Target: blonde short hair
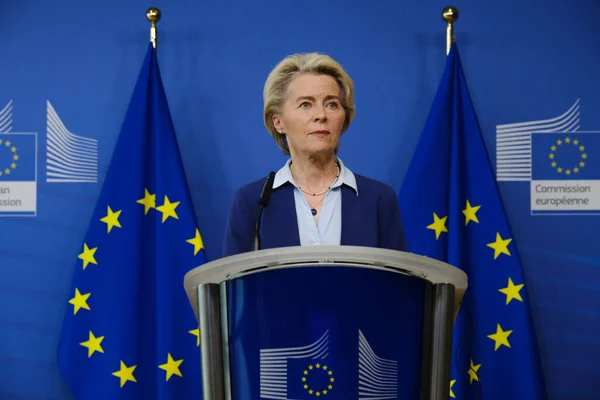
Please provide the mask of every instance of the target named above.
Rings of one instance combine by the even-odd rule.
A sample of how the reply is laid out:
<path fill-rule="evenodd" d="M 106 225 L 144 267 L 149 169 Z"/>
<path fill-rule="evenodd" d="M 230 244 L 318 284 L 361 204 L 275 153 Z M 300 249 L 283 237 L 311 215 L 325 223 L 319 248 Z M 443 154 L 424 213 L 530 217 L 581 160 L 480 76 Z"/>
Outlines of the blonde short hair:
<path fill-rule="evenodd" d="M 274 126 L 273 116 L 282 112 L 289 84 L 296 77 L 302 74 L 310 74 L 328 75 L 334 78 L 340 87 L 340 101 L 346 113 L 342 133 L 346 131 L 354 117 L 355 113 L 353 81 L 340 64 L 327 55 L 315 53 L 289 55 L 285 58 L 270 72 L 265 83 L 263 92 L 264 110 L 264 122 L 267 129 L 275 140 L 278 146 L 286 155 L 290 154 L 284 134 L 280 134 Z"/>

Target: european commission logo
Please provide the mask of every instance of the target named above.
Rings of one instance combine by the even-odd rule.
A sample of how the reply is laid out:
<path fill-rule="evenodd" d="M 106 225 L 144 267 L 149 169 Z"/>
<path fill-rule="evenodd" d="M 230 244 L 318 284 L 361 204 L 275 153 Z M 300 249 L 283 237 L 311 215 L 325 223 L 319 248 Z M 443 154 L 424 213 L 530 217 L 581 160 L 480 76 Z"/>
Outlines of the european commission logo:
<path fill-rule="evenodd" d="M 546 120 L 500 125 L 496 128 L 497 181 L 530 181 L 530 199 L 531 213 L 535 215 L 547 215 L 600 214 L 600 131 L 580 131 L 579 99 L 570 109 L 558 117 Z"/>
<path fill-rule="evenodd" d="M 0 112 L 0 216 L 35 216 L 37 208 L 37 133 L 17 133 L 12 131 L 12 100 Z"/>
<path fill-rule="evenodd" d="M 36 189 L 37 185 L 36 167 L 37 163 L 37 137 L 35 133 L 2 133 L 0 137 L 0 216 L 10 215 L 15 216 L 36 216 L 37 193 Z"/>
<path fill-rule="evenodd" d="M 36 132 L 13 132 L 13 104 L 11 99 L 0 111 L 0 217 L 37 216 L 38 151 L 38 138 Z M 47 101 L 47 113 L 46 170 L 46 183 L 96 183 L 98 179 L 98 145 L 97 140 L 76 135 L 68 131 L 51 104 Z"/>
<path fill-rule="evenodd" d="M 320 397 L 334 399 L 356 398 L 360 400 L 377 399 L 398 399 L 398 362 L 394 360 L 387 360 L 376 355 L 362 331 L 358 330 L 356 343 L 357 359 L 354 367 L 340 366 L 330 348 L 329 331 L 325 331 L 321 337 L 313 343 L 302 347 L 297 347 L 260 350 L 260 399 L 275 399 L 282 400 Z M 355 381 L 358 375 L 358 387 L 352 387 L 348 381 Z"/>

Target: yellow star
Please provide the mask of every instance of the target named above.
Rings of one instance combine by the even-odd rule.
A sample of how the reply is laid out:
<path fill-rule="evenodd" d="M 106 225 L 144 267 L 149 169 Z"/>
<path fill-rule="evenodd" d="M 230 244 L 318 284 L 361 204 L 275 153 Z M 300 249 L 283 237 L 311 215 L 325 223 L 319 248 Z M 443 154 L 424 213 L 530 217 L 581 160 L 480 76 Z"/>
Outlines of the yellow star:
<path fill-rule="evenodd" d="M 574 173 L 578 173 L 579 172 L 579 168 L 577 167 L 576 167 L 573 169 Z"/>
<path fill-rule="evenodd" d="M 556 151 L 557 147 L 553 145 L 552 147 L 551 145 L 551 151 Z"/>
<path fill-rule="evenodd" d="M 553 158 L 555 157 L 553 153 L 551 153 L 550 155 L 549 153 L 549 158 L 551 159 L 555 159 Z"/>
<path fill-rule="evenodd" d="M 328 389 L 331 390 L 333 389 L 333 385 L 328 385 Z"/>
<path fill-rule="evenodd" d="M 511 238 L 507 239 L 502 239 L 502 238 L 498 232 L 496 235 L 496 241 L 492 243 L 487 244 L 487 246 L 493 249 L 494 249 L 494 259 L 498 259 L 496 258 L 501 254 L 505 254 L 509 256 L 511 255 L 507 247 L 508 245 L 512 240 Z"/>
<path fill-rule="evenodd" d="M 321 366 L 320 363 L 317 363 L 316 366 L 317 369 L 320 369 Z"/>
<path fill-rule="evenodd" d="M 313 368 L 313 366 L 311 365 L 309 365 L 309 370 L 312 370 Z"/>
<path fill-rule="evenodd" d="M 144 198 L 137 200 L 137 203 L 144 205 L 145 209 L 145 214 L 146 216 L 149 211 L 149 210 L 156 207 L 156 195 L 154 194 L 150 194 L 147 189 L 143 189 L 145 190 Z"/>
<path fill-rule="evenodd" d="M 587 159 L 587 155 L 588 154 L 584 153 L 581 155 L 582 159 Z"/>
<path fill-rule="evenodd" d="M 328 368 L 325 364 L 323 367 L 323 370 L 327 370 Z"/>
<path fill-rule="evenodd" d="M 470 377 L 470 384 L 472 384 L 473 380 L 475 380 L 479 382 L 479 379 L 477 373 L 481 366 L 481 364 L 475 365 L 474 364 L 472 360 L 470 360 L 470 368 L 468 372 L 468 373 Z"/>
<path fill-rule="evenodd" d="M 105 353 L 104 352 L 101 346 L 101 342 L 103 341 L 104 337 L 104 336 L 99 337 L 95 337 L 93 333 L 89 330 L 89 338 L 87 341 L 83 342 L 80 343 L 81 346 L 88 348 L 88 358 L 89 358 L 97 351 L 103 353 Z"/>
<path fill-rule="evenodd" d="M 97 247 L 91 249 L 89 248 L 88 247 L 86 243 L 84 243 L 84 249 L 83 253 L 79 254 L 78 258 L 82 260 L 83 260 L 83 269 L 85 270 L 88 264 L 91 263 L 97 265 L 97 262 L 94 256 L 96 251 L 97 251 Z"/>
<path fill-rule="evenodd" d="M 190 244 L 194 245 L 194 255 L 198 255 L 197 254 L 200 250 L 204 248 L 203 245 L 203 241 L 198 229 L 196 227 L 196 232 L 195 237 L 188 240 L 186 242 Z"/>
<path fill-rule="evenodd" d="M 328 393 L 327 389 L 325 389 L 321 392 L 325 395 Z"/>
<path fill-rule="evenodd" d="M 4 170 L 5 174 L 10 174 L 11 170 L 7 168 Z"/>
<path fill-rule="evenodd" d="M 585 147 L 582 145 L 583 146 L 579 146 L 579 150 L 582 151 L 584 151 Z"/>
<path fill-rule="evenodd" d="M 183 359 L 179 360 L 174 360 L 171 355 L 172 354 L 168 353 L 168 359 L 167 363 L 158 366 L 160 368 L 166 371 L 166 381 L 168 381 L 174 374 L 179 376 L 182 377 L 182 373 L 180 372 L 179 367 L 184 360 Z"/>
<path fill-rule="evenodd" d="M 582 161 L 579 163 L 580 167 L 584 167 L 585 166 L 585 162 Z"/>
<path fill-rule="evenodd" d="M 453 386 L 456 382 L 456 380 L 451 380 L 450 385 L 450 393 L 449 393 L 451 398 L 456 398 L 456 397 L 453 392 L 452 389 Z"/>
<path fill-rule="evenodd" d="M 562 173 L 563 170 L 560 166 L 558 169 L 557 167 L 557 172 L 560 173 Z"/>
<path fill-rule="evenodd" d="M 17 150 L 17 148 L 13 146 L 11 149 L 11 152 L 15 153 Z"/>
<path fill-rule="evenodd" d="M 308 389 L 308 385 L 306 384 L 303 385 L 304 389 Z"/>
<path fill-rule="evenodd" d="M 308 371 L 306 370 L 303 371 L 304 375 L 308 375 Z"/>
<path fill-rule="evenodd" d="M 578 139 L 574 139 L 573 143 L 574 145 L 578 145 L 579 144 L 579 140 Z"/>
<path fill-rule="evenodd" d="M 330 370 L 328 373 L 328 375 L 332 375 L 334 373 Z"/>
<path fill-rule="evenodd" d="M 12 164 L 11 162 L 11 167 L 12 169 L 16 169 L 17 165 L 17 164 L 13 162 Z"/>
<path fill-rule="evenodd" d="M 557 163 L 556 162 L 552 162 L 551 165 L 552 167 L 556 167 Z"/>
<path fill-rule="evenodd" d="M 308 391 L 310 395 L 311 394 L 312 395 L 313 394 L 313 390 L 312 389 Z"/>
<path fill-rule="evenodd" d="M 104 217 L 100 219 L 103 222 L 107 224 L 107 232 L 110 233 L 111 229 L 116 226 L 117 227 L 122 228 L 118 219 L 121 213 L 121 210 L 114 212 L 112 210 L 110 206 L 108 206 L 108 214 Z"/>
<path fill-rule="evenodd" d="M 572 172 L 568 169 L 565 171 L 566 175 L 570 175 L 571 173 Z"/>
<path fill-rule="evenodd" d="M 335 378 L 331 377 L 330 380 L 330 382 L 334 382 L 335 380 Z"/>
<path fill-rule="evenodd" d="M 164 202 L 162 206 L 156 207 L 156 210 L 162 213 L 162 222 L 164 223 L 167 219 L 168 217 L 172 217 L 176 219 L 179 219 L 175 211 L 176 207 L 181 203 L 177 202 L 171 203 L 166 195 L 164 197 Z"/>
<path fill-rule="evenodd" d="M 88 304 L 87 305 L 87 300 L 91 294 L 91 293 L 84 294 L 82 295 L 79 291 L 77 287 L 75 290 L 75 297 L 71 298 L 69 301 L 70 304 L 74 305 L 74 315 L 82 308 L 87 309 L 85 310 L 90 310 L 90 308 Z"/>
<path fill-rule="evenodd" d="M 566 142 L 567 144 L 571 142 L 569 141 L 571 141 L 569 137 L 568 136 L 565 140 L 565 144 Z"/>
<path fill-rule="evenodd" d="M 318 397 L 322 394 L 318 391 L 316 393 L 317 398 Z"/>
<path fill-rule="evenodd" d="M 436 234 L 436 240 L 437 240 L 442 232 L 448 232 L 447 227 L 446 229 L 445 223 L 447 219 L 447 217 L 439 218 L 436 213 L 433 213 L 434 218 L 434 222 L 431 224 L 427 226 L 427 229 L 435 230 Z"/>
<path fill-rule="evenodd" d="M 491 334 L 487 336 L 489 338 L 495 341 L 495 351 L 502 345 L 504 345 L 510 348 L 510 344 L 508 340 L 508 336 L 512 333 L 512 330 L 507 331 L 503 331 L 500 325 L 501 324 L 497 324 L 497 330 L 495 334 Z"/>
<path fill-rule="evenodd" d="M 512 299 L 517 299 L 515 300 L 523 301 L 519 292 L 522 288 L 523 288 L 524 284 L 516 285 L 514 285 L 512 279 L 508 277 L 508 286 L 505 288 L 499 289 L 500 292 L 505 294 L 507 296 L 506 301 L 506 305 L 508 305 Z"/>
<path fill-rule="evenodd" d="M 197 337 L 197 346 L 199 346 L 200 342 L 200 335 L 199 328 L 193 330 L 187 331 L 191 334 Z"/>
<path fill-rule="evenodd" d="M 5 144 L 6 147 L 10 147 L 11 143 L 10 141 L 6 141 Z"/>
<path fill-rule="evenodd" d="M 302 382 L 306 382 L 307 378 L 306 380 L 306 377 L 302 377 Z M 307 386 L 308 385 L 305 385 L 305 389 Z"/>
<path fill-rule="evenodd" d="M 465 221 L 465 226 L 468 225 L 469 221 L 473 221 L 477 223 L 479 223 L 476 213 L 480 208 L 482 206 L 478 206 L 472 207 L 468 199 L 466 202 L 466 208 L 462 211 L 465 216 L 466 220 Z"/>
<path fill-rule="evenodd" d="M 137 382 L 134 376 L 133 377 L 133 372 L 136 368 L 138 366 L 134 365 L 128 368 L 123 361 L 120 361 L 120 370 L 112 373 L 112 375 L 116 376 L 120 378 L 120 387 L 122 388 L 127 381 Z"/>
<path fill-rule="evenodd" d="M 558 139 L 556 143 L 559 145 L 563 144 L 562 143 L 562 142 L 559 138 L 559 141 Z"/>
<path fill-rule="evenodd" d="M 2 141 L 4 140 L 0 139 L 0 145 L 4 142 Z"/>
<path fill-rule="evenodd" d="M 14 155 L 13 158 L 13 160 L 17 161 L 18 159 L 19 161 L 19 156 L 18 155 Z"/>

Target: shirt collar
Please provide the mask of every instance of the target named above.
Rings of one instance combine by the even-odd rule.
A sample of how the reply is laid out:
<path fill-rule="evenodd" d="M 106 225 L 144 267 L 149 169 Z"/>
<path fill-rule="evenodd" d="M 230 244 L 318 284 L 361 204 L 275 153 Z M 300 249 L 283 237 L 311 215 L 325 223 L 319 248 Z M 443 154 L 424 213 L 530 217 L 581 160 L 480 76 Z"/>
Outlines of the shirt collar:
<path fill-rule="evenodd" d="M 333 188 L 341 186 L 343 184 L 348 186 L 352 188 L 358 196 L 358 191 L 356 179 L 354 174 L 345 166 L 340 158 L 336 158 L 339 164 L 340 168 L 340 177 L 332 187 Z M 283 167 L 277 171 L 274 181 L 273 186 L 273 190 L 279 187 L 287 182 L 289 182 L 296 187 L 298 187 L 292 175 L 290 167 L 291 162 L 291 158 L 287 160 L 287 161 Z"/>

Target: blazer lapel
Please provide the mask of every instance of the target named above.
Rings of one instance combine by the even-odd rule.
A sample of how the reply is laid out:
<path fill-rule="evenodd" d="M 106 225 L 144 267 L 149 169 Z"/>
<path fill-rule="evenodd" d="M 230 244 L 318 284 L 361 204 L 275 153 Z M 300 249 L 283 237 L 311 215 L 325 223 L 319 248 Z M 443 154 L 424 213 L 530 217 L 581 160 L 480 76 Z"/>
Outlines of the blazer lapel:
<path fill-rule="evenodd" d="M 263 249 L 270 248 L 295 246 L 299 246 L 300 242 L 294 196 L 293 187 L 289 182 L 281 187 L 273 191 L 269 204 L 265 209 L 263 213 L 263 219 L 261 228 L 262 246 Z"/>
<path fill-rule="evenodd" d="M 342 188 L 342 220 L 341 245 L 360 245 L 362 241 L 360 236 L 362 231 L 360 224 L 362 223 L 359 204 L 359 199 L 354 190 L 350 187 L 343 185 Z"/>

